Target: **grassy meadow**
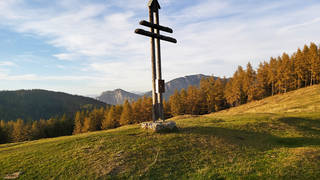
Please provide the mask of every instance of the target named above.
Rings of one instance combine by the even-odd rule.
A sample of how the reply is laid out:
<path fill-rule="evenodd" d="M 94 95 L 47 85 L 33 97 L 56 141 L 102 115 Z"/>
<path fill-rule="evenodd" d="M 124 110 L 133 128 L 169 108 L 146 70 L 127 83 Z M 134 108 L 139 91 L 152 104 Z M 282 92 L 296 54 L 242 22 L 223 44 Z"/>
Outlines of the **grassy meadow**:
<path fill-rule="evenodd" d="M 140 129 L 139 125 L 124 126 L 117 129 L 28 142 L 0 145 L 0 179 L 7 175 L 16 172 L 23 172 L 19 179 L 320 179 L 320 86 L 313 86 L 282 95 L 272 97 L 235 108 L 203 116 L 181 116 L 170 119 L 177 122 L 180 131 L 169 133 L 154 133 Z"/>

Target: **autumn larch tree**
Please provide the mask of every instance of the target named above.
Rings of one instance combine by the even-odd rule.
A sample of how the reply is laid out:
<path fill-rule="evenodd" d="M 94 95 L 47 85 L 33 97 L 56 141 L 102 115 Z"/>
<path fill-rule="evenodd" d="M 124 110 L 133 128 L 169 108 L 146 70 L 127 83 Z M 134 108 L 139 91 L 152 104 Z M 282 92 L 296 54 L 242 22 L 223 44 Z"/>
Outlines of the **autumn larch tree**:
<path fill-rule="evenodd" d="M 176 89 L 173 95 L 170 96 L 170 101 L 169 99 L 171 110 L 171 114 L 174 116 L 181 115 L 183 110 L 182 109 L 182 101 L 180 95 L 180 94 L 177 89 Z"/>
<path fill-rule="evenodd" d="M 133 124 L 134 120 L 133 122 L 133 117 L 132 108 L 128 100 L 127 99 L 123 105 L 123 109 L 120 117 L 120 125 L 122 125 Z"/>
<path fill-rule="evenodd" d="M 101 129 L 108 129 L 115 128 L 119 126 L 119 119 L 117 119 L 118 116 L 116 111 L 116 107 L 114 106 L 113 105 L 105 116 L 102 122 Z"/>
<path fill-rule="evenodd" d="M 142 121 L 142 98 L 139 98 L 138 100 L 132 103 L 132 114 L 133 122 L 136 123 L 141 123 Z"/>
<path fill-rule="evenodd" d="M 23 120 L 21 119 L 17 119 L 17 120 L 13 125 L 13 129 L 12 133 L 13 141 L 16 142 L 26 141 L 28 139 L 27 136 L 25 129 L 25 124 Z"/>
<path fill-rule="evenodd" d="M 310 84 L 311 85 L 315 84 L 316 82 L 319 78 L 318 76 L 320 72 L 320 58 L 318 52 L 318 48 L 316 44 L 312 43 L 310 45 L 309 51 L 309 55 L 310 73 L 311 73 L 310 76 L 311 77 Z"/>

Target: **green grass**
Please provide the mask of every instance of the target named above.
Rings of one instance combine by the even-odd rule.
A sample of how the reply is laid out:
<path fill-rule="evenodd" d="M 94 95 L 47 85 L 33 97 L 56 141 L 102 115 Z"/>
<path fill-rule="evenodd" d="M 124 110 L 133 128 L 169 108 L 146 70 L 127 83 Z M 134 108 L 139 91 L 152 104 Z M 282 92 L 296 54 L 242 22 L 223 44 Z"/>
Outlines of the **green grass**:
<path fill-rule="evenodd" d="M 138 125 L 127 126 L 112 130 L 84 134 L 73 136 L 39 140 L 30 142 L 0 145 L 0 177 L 19 171 L 24 172 L 20 179 L 171 179 L 316 179 L 320 179 L 320 86 L 314 86 L 263 100 L 221 112 L 203 116 L 182 116 L 171 119 L 178 123 L 179 132 L 157 134 L 140 129 Z"/>

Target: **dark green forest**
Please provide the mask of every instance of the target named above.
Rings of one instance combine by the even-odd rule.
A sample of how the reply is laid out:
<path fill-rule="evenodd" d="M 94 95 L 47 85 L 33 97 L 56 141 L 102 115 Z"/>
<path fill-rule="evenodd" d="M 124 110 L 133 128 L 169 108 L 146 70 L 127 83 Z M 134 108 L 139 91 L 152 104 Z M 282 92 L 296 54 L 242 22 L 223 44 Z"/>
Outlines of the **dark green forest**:
<path fill-rule="evenodd" d="M 105 107 L 106 104 L 91 98 L 80 96 L 72 95 L 64 93 L 42 90 L 19 90 L 17 91 L 0 91 L 0 120 L 8 121 L 13 120 L 20 118 L 26 121 L 30 121 L 42 119 L 48 119 L 55 116 L 61 116 L 65 114 L 68 116 L 73 116 L 75 112 L 76 112 L 82 109 L 92 109 L 96 108 Z"/>
<path fill-rule="evenodd" d="M 261 62 L 256 71 L 249 62 L 244 70 L 240 65 L 230 79 L 209 77 L 201 80 L 199 87 L 191 86 L 188 89 L 175 92 L 164 105 L 164 109 L 166 118 L 185 114 L 200 115 L 215 112 L 265 98 L 271 96 L 284 93 L 320 83 L 320 48 L 312 42 L 309 46 L 305 45 L 303 49 L 299 49 L 291 55 L 284 53 L 280 56 L 275 58 L 271 57 L 269 61 Z M 76 112 L 74 117 L 68 120 L 66 116 L 57 117 L 46 120 L 35 121 L 32 123 L 25 123 L 21 120 L 7 122 L 1 121 L 0 126 L 0 139 L 2 143 L 36 139 L 61 135 L 76 134 L 114 128 L 124 125 L 144 122 L 152 120 L 152 99 L 149 97 L 143 97 L 134 102 L 130 103 L 127 100 L 123 105 L 111 106 L 104 108 L 96 108 L 92 110 L 80 110 Z"/>

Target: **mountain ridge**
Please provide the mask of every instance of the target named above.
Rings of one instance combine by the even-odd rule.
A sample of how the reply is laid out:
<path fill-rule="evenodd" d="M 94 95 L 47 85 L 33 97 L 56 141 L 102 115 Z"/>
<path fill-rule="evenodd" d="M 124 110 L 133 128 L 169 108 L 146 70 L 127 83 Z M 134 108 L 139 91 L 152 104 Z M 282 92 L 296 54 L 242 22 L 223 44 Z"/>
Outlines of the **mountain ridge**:
<path fill-rule="evenodd" d="M 107 91 L 103 92 L 100 96 L 97 97 L 97 100 L 99 100 L 108 104 L 116 105 L 119 104 L 123 104 L 125 100 L 132 101 L 134 101 L 141 97 L 141 96 L 121 89 L 116 89 L 112 91 Z"/>
<path fill-rule="evenodd" d="M 201 74 L 197 74 L 195 75 L 189 75 L 182 77 L 176 78 L 165 83 L 165 88 L 166 92 L 163 94 L 164 100 L 168 100 L 171 95 L 173 94 L 176 89 L 179 91 L 182 89 L 187 89 L 190 85 L 195 86 L 199 86 L 200 82 L 201 79 L 205 77 L 209 77 L 209 76 Z M 102 93 L 101 94 L 101 95 L 97 97 L 97 99 L 106 103 L 115 105 L 119 104 L 123 104 L 125 100 L 134 101 L 144 96 L 152 96 L 152 91 L 150 91 L 146 92 L 141 95 L 126 91 L 122 89 L 116 89 L 112 91 L 106 91 Z"/>
<path fill-rule="evenodd" d="M 4 121 L 15 120 L 19 118 L 26 120 L 31 120 L 48 119 L 54 116 L 60 116 L 64 114 L 69 115 L 73 115 L 77 111 L 83 109 L 89 109 L 103 107 L 107 105 L 106 103 L 88 97 L 76 95 L 72 95 L 67 93 L 38 89 L 33 89 L 31 90 L 2 91 L 0 91 L 0 120 L 6 120 Z"/>

